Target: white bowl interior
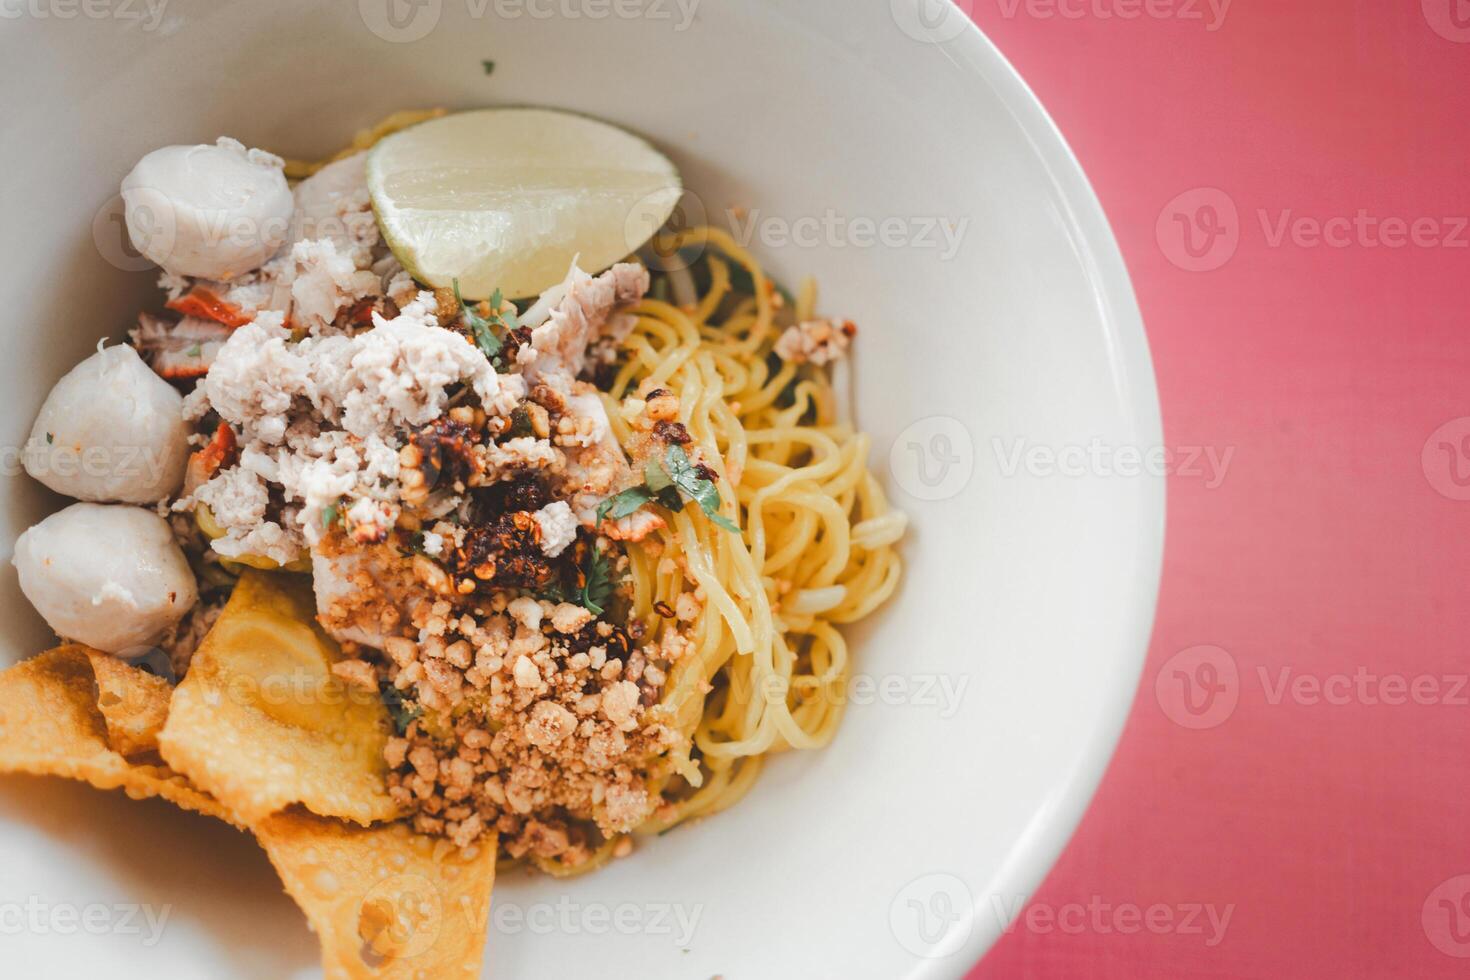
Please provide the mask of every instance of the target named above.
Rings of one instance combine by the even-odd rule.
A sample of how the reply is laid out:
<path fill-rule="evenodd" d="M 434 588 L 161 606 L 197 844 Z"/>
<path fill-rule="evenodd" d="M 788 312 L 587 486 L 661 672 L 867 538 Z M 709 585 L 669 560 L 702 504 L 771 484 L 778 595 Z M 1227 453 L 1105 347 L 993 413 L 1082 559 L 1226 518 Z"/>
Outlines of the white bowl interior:
<path fill-rule="evenodd" d="M 1148 352 L 1122 263 L 1086 181 L 1028 92 L 978 33 L 929 44 L 898 27 L 907 0 L 870 4 L 801 0 L 693 4 L 659 0 L 638 17 L 591 15 L 610 6 L 427 0 L 400 13 L 438 18 L 420 41 L 386 42 L 366 27 L 384 5 L 269 2 L 167 5 L 158 25 L 110 18 L 0 20 L 0 61 L 10 82 L 3 173 L 8 316 L 0 372 L 8 404 L 0 445 L 19 447 L 49 386 L 104 335 L 122 336 L 138 308 L 159 302 L 149 274 L 116 269 L 121 227 L 98 215 L 135 159 L 163 143 L 207 141 L 222 133 L 293 156 L 324 155 L 391 109 L 434 105 L 536 104 L 577 109 L 632 128 L 671 152 L 714 223 L 741 204 L 767 220 L 752 247 L 781 280 L 817 276 L 827 310 L 859 322 L 855 385 L 860 424 L 873 435 L 873 463 L 912 522 L 903 591 L 878 618 L 851 633 L 858 671 L 890 693 L 853 706 L 830 750 L 778 759 L 737 809 L 661 838 L 597 874 L 566 882 L 518 876 L 500 883 L 486 975 L 738 976 L 957 976 L 997 937 L 1007 908 L 1036 885 L 1072 829 L 1103 770 L 1133 693 L 1151 622 L 1163 527 L 1159 478 L 1010 472 L 1003 456 L 1016 446 L 1156 446 L 1161 439 Z M 162 934 L 34 928 L 6 940 L 15 974 L 254 977 L 314 971 L 314 942 L 249 839 L 165 808 L 35 779 L 0 781 L 0 847 L 6 896 L 35 896 L 42 904 L 171 906 Z M 865 245 L 849 226 L 806 244 L 778 244 L 780 226 L 824 217 L 903 221 L 905 244 Z M 5 564 L 0 579 L 9 660 L 40 650 L 49 639 Z M 59 502 L 21 474 L 4 482 L 3 545 Z M 954 255 L 928 219 L 964 226 Z"/>

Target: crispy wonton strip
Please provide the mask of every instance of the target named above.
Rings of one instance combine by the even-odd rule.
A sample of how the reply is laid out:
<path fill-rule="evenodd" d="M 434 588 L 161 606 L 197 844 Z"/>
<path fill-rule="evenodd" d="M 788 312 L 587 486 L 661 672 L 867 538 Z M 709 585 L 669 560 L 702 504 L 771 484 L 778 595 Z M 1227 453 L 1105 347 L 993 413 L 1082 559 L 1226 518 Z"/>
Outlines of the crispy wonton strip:
<path fill-rule="evenodd" d="M 415 835 L 402 823 L 365 829 L 292 809 L 272 816 L 254 828 L 256 835 L 291 895 L 306 914 L 321 943 L 325 978 L 335 980 L 472 977 L 479 973 L 488 926 L 488 914 L 495 873 L 496 849 L 493 844 L 461 851 L 445 840 Z"/>
<path fill-rule="evenodd" d="M 135 745 L 134 734 L 146 727 L 128 722 L 122 704 L 147 705 L 146 698 L 138 698 L 135 689 L 151 687 L 135 678 L 122 678 L 119 670 L 107 683 L 107 688 L 133 691 L 119 701 L 113 716 L 124 733 L 117 744 L 109 741 L 109 722 L 98 707 L 97 684 L 92 651 L 76 645 L 56 648 L 0 672 L 0 771 L 60 776 L 84 781 L 100 789 L 122 788 L 131 798 L 161 797 L 183 808 L 199 812 L 239 825 L 219 802 L 189 784 L 188 780 L 165 766 L 131 763 L 114 747 L 118 744 Z M 142 670 L 118 663 L 117 667 L 142 674 Z"/>
<path fill-rule="evenodd" d="M 293 809 L 262 818 L 252 829 L 291 895 L 306 914 L 321 943 L 324 973 L 328 980 L 387 980 L 468 977 L 478 974 L 485 943 L 496 856 L 494 845 L 459 850 L 447 841 L 414 834 L 402 823 L 364 828 Z M 82 646 L 70 645 L 51 650 L 0 673 L 0 771 L 75 778 L 102 789 L 122 788 L 133 798 L 162 797 L 177 805 L 242 826 L 220 803 L 165 766 L 131 762 L 116 750 L 128 745 L 135 754 L 154 744 L 169 707 L 169 686 L 137 668 Z"/>
<path fill-rule="evenodd" d="M 94 673 L 97 692 L 96 706 L 104 719 L 111 747 L 124 756 L 131 757 L 158 751 L 158 736 L 166 721 L 173 689 L 167 680 L 144 671 L 103 652 L 83 647 Z"/>
<path fill-rule="evenodd" d="M 343 656 L 315 622 L 315 606 L 308 580 L 297 576 L 249 571 L 240 578 L 231 599 L 191 660 L 187 675 L 174 691 L 167 722 L 159 738 L 162 759 L 219 800 L 251 827 L 294 802 L 319 815 L 343 818 L 365 825 L 397 817 L 398 808 L 387 795 L 384 750 L 389 729 L 388 714 L 375 692 L 346 686 L 329 668 Z"/>

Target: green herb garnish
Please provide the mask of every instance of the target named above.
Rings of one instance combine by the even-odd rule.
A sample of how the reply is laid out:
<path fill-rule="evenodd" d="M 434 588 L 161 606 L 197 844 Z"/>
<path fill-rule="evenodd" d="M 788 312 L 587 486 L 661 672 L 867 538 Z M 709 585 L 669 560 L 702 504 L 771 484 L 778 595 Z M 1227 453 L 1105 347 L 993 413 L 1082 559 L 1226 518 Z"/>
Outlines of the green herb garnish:
<path fill-rule="evenodd" d="M 454 294 L 469 327 L 476 345 L 491 361 L 498 357 L 504 345 L 503 339 L 495 333 L 497 329 L 507 332 L 517 329 L 519 325 L 518 317 L 515 312 L 500 313 L 499 309 L 504 302 L 503 292 L 498 287 L 488 301 L 492 312 L 488 317 L 479 315 L 476 304 L 467 303 L 461 296 L 458 278 L 452 281 Z"/>
<path fill-rule="evenodd" d="M 727 530 L 738 532 L 740 527 L 720 513 L 721 496 L 714 482 L 701 476 L 698 469 L 693 465 L 682 447 L 676 444 L 669 446 L 665 456 L 664 467 L 669 479 L 681 494 L 699 504 L 700 508 L 713 523 Z"/>
<path fill-rule="evenodd" d="M 390 714 L 396 733 L 401 737 L 406 735 L 410 723 L 422 715 L 422 707 L 415 705 L 411 705 L 403 699 L 403 694 L 391 685 L 383 687 L 380 691 L 380 698 Z"/>
<path fill-rule="evenodd" d="M 535 435 L 534 428 L 529 409 L 523 404 L 513 410 L 510 417 L 510 424 L 505 434 L 510 438 L 528 437 Z"/>
<path fill-rule="evenodd" d="M 607 556 L 594 547 L 590 550 L 587 568 L 584 569 L 585 583 L 580 593 L 578 603 L 598 617 L 602 614 L 611 598 L 613 588 Z"/>
<path fill-rule="evenodd" d="M 603 501 L 596 510 L 597 523 L 600 525 L 605 518 L 617 520 L 630 515 L 655 496 L 650 488 L 644 485 L 639 485 L 627 489 Z"/>
<path fill-rule="evenodd" d="M 615 520 L 631 515 L 645 503 L 655 501 L 671 510 L 679 510 L 685 500 L 696 502 L 711 521 L 723 529 L 738 532 L 740 527 L 720 513 L 722 499 L 714 482 L 701 476 L 699 470 L 689 459 L 683 448 L 677 444 L 669 446 L 662 463 L 656 459 L 647 460 L 644 470 L 645 482 L 625 490 L 603 501 L 597 509 L 597 524 L 608 518 Z"/>
<path fill-rule="evenodd" d="M 514 311 L 501 313 L 500 309 L 504 304 L 504 297 L 501 289 L 497 288 L 493 293 L 488 302 L 492 310 L 492 319 L 497 321 L 508 330 L 513 330 L 519 327 L 518 315 Z"/>
<path fill-rule="evenodd" d="M 646 486 L 655 494 L 662 493 L 675 485 L 668 471 L 655 459 L 649 459 L 645 464 L 644 470 Z"/>
<path fill-rule="evenodd" d="M 614 589 L 611 577 L 609 558 L 594 547 L 589 550 L 585 566 L 579 569 L 584 585 L 568 594 L 561 581 L 554 581 L 533 592 L 535 598 L 553 603 L 570 602 L 585 607 L 595 616 L 602 615 L 612 596 Z"/>
<path fill-rule="evenodd" d="M 195 343 L 185 351 L 186 356 L 197 358 L 202 357 L 202 347 L 200 343 Z"/>
<path fill-rule="evenodd" d="M 340 514 L 338 504 L 330 504 L 323 508 L 321 516 L 321 520 L 323 529 L 329 528 L 338 521 Z"/>

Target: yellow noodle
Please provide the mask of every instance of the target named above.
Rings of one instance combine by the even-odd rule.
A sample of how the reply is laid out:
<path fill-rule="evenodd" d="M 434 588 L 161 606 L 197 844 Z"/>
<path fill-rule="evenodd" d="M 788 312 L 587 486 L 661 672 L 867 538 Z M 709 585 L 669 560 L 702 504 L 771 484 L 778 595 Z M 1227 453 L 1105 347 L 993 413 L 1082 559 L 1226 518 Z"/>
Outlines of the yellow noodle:
<path fill-rule="evenodd" d="M 689 633 L 694 646 L 671 669 L 661 702 L 667 719 L 694 742 L 694 758 L 674 760 L 672 781 L 662 786 L 668 802 L 636 834 L 659 834 L 685 820 L 720 811 L 748 792 L 769 752 L 820 747 L 830 742 L 843 715 L 850 664 L 847 647 L 835 624 L 860 620 L 893 592 L 902 568 L 894 548 L 905 524 L 866 467 L 871 441 L 834 417 L 836 403 L 826 371 L 780 362 L 773 372 L 770 355 L 785 323 L 815 316 L 816 286 L 803 282 L 794 310 L 786 309 L 756 262 L 723 231 L 698 227 L 661 242 L 663 255 L 694 246 L 708 251 L 708 289 L 688 308 L 649 298 L 641 304 L 607 403 L 615 434 L 626 442 L 633 434 L 618 407 L 656 386 L 679 395 L 680 419 L 694 439 L 689 451 L 719 472 L 724 514 L 742 527 L 739 535 L 717 528 L 690 506 L 631 552 L 632 618 L 657 631 L 672 628 L 653 610 L 656 602 L 673 606 L 679 593 L 701 589 L 705 606 Z M 758 293 L 735 304 L 730 299 L 732 266 L 743 267 Z M 808 595 L 819 612 L 782 608 Z"/>

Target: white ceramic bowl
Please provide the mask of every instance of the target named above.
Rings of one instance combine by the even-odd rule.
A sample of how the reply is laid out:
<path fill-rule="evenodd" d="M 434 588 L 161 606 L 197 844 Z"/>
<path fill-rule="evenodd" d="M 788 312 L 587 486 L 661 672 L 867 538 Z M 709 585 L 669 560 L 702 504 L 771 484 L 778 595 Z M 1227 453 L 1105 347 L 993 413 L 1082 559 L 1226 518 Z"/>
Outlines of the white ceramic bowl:
<path fill-rule="evenodd" d="M 33 0 L 0 24 L 7 121 L 1 156 L 6 304 L 0 445 L 19 446 L 49 385 L 105 335 L 121 336 L 137 308 L 158 298 L 125 251 L 109 200 L 132 163 L 154 146 L 230 135 L 295 156 L 324 155 L 380 116 L 401 106 L 535 104 L 583 110 L 646 134 L 673 155 L 716 224 L 737 204 L 755 217 L 754 249 L 780 277 L 818 276 L 827 309 L 860 323 L 855 385 L 861 424 L 873 435 L 873 463 L 913 522 L 902 594 L 852 638 L 863 686 L 830 750 L 778 759 L 740 807 L 662 838 L 597 874 L 568 882 L 516 877 L 498 885 L 488 976 L 958 977 L 1001 933 L 1007 912 L 1036 886 L 1074 828 L 1104 769 L 1132 699 L 1151 625 L 1162 544 L 1163 482 L 1155 475 L 1123 476 L 1127 455 L 1063 471 L 1047 463 L 1047 449 L 1076 464 L 1090 444 L 1126 452 L 1160 446 L 1160 423 L 1146 342 L 1122 260 L 1086 179 L 1034 98 L 994 49 L 954 9 L 929 0 L 416 0 L 233 3 Z M 0 928 L 10 974 L 253 977 L 312 973 L 315 943 L 249 838 L 166 808 L 47 780 L 0 781 Z M 0 583 L 10 659 L 39 650 L 48 639 L 5 566 Z M 58 503 L 22 475 L 4 481 L 3 545 Z M 159 936 L 120 908 L 134 902 L 167 916 Z M 106 908 L 68 931 L 66 909 Z M 27 902 L 41 910 L 17 930 L 13 907 Z"/>

